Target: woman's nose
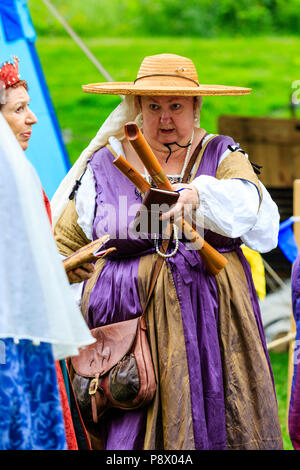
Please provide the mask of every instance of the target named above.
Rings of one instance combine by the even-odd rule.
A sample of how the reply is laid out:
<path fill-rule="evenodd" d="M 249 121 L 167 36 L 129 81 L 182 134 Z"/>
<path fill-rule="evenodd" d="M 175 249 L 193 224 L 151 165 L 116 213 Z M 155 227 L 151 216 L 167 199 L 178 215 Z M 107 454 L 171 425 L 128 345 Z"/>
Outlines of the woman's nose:
<path fill-rule="evenodd" d="M 164 111 L 163 111 L 160 118 L 161 123 L 165 123 L 163 124 L 170 122 L 171 118 L 170 114 L 168 112 Z"/>
<path fill-rule="evenodd" d="M 35 114 L 32 112 L 34 111 L 28 110 L 28 115 L 27 113 L 26 121 L 27 123 L 32 125 L 36 123 L 37 122 L 37 118 Z"/>

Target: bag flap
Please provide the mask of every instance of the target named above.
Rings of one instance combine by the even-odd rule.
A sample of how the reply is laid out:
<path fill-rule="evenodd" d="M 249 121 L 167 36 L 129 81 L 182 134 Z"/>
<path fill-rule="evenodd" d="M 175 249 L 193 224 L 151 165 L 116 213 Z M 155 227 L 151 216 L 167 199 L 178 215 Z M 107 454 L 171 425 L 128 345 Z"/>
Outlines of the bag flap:
<path fill-rule="evenodd" d="M 71 358 L 72 364 L 74 369 L 77 374 L 87 377 L 95 377 L 96 374 L 103 375 L 106 373 L 121 360 L 124 355 L 129 351 L 135 339 L 139 317 L 131 320 L 116 323 L 97 328 L 91 330 L 91 334 L 95 337 L 97 341 L 81 350 L 79 355 Z"/>

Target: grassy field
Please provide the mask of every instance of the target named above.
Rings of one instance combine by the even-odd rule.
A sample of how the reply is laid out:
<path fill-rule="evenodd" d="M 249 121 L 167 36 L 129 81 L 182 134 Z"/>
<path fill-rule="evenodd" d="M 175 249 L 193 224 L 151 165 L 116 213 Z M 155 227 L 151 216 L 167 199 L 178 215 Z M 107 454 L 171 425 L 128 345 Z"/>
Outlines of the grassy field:
<path fill-rule="evenodd" d="M 213 39 L 165 38 L 160 39 L 146 38 L 123 39 L 113 38 L 91 38 L 85 40 L 87 45 L 114 79 L 118 81 L 133 80 L 144 56 L 165 52 L 171 52 L 190 57 L 197 67 L 200 82 L 242 86 L 248 86 L 254 89 L 252 95 L 241 97 L 208 97 L 204 99 L 201 118 L 201 126 L 212 132 L 217 132 L 218 117 L 223 114 L 230 114 L 250 116 L 290 117 L 289 104 L 292 82 L 300 78 L 300 38 L 268 38 Z M 107 116 L 120 101 L 120 97 L 83 94 L 80 85 L 104 80 L 95 67 L 72 40 L 67 37 L 38 38 L 36 45 L 54 104 L 60 125 L 63 131 L 70 159 L 72 164 L 87 145 Z M 271 360 L 275 378 L 285 450 L 292 449 L 287 430 L 287 372 L 288 358 L 286 353 L 271 353 Z"/>

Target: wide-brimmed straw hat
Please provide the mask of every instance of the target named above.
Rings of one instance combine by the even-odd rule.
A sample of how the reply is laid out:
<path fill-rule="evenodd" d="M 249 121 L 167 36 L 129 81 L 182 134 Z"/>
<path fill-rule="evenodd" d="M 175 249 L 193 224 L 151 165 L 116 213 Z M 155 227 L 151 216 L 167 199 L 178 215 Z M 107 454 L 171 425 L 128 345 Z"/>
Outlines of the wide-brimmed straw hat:
<path fill-rule="evenodd" d="M 251 93 L 251 88 L 219 85 L 209 85 L 199 83 L 197 72 L 192 60 L 175 54 L 161 54 L 145 57 L 140 67 L 137 77 L 134 82 L 115 82 L 95 83 L 81 86 L 86 93 L 102 94 L 133 95 L 159 95 L 194 96 L 219 95 L 243 95 Z"/>

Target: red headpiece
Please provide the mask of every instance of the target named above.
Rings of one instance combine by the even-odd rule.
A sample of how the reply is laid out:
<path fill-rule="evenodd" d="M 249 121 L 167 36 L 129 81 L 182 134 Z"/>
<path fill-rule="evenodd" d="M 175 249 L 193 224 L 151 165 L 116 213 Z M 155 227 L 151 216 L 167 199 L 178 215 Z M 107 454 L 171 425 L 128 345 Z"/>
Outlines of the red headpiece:
<path fill-rule="evenodd" d="M 4 62 L 0 68 L 0 82 L 4 82 L 3 88 L 8 88 L 16 83 L 20 81 L 20 77 L 18 64 L 19 60 L 17 57 L 14 57 L 14 62 L 10 61 Z"/>

